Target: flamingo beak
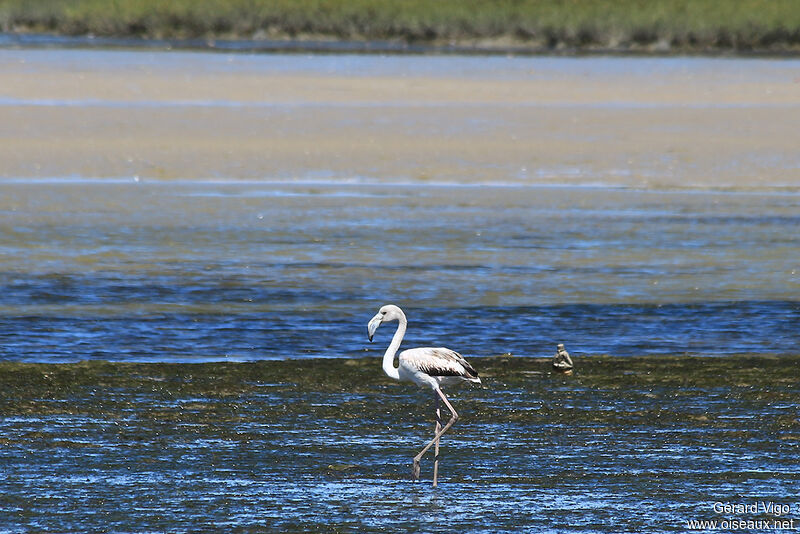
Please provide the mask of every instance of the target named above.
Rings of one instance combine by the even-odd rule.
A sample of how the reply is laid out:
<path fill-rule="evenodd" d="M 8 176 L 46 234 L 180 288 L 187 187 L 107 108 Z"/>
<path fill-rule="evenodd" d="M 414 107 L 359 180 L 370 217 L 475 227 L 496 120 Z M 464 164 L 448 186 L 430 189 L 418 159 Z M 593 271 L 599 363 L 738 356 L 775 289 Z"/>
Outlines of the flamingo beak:
<path fill-rule="evenodd" d="M 383 317 L 379 312 L 371 319 L 368 325 L 368 336 L 370 341 L 372 341 L 374 333 L 380 325 L 382 321 Z"/>

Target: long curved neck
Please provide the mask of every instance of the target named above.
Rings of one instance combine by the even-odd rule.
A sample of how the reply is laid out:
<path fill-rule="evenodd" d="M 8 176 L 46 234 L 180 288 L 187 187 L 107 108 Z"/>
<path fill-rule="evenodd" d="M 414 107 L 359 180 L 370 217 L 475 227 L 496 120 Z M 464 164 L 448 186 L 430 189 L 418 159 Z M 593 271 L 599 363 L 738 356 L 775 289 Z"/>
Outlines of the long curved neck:
<path fill-rule="evenodd" d="M 407 321 L 405 317 L 401 316 L 398 327 L 392 339 L 390 344 L 385 353 L 383 359 L 383 369 L 388 376 L 396 380 L 399 380 L 399 369 L 394 367 L 394 357 L 401 343 L 405 333 L 407 325 Z"/>

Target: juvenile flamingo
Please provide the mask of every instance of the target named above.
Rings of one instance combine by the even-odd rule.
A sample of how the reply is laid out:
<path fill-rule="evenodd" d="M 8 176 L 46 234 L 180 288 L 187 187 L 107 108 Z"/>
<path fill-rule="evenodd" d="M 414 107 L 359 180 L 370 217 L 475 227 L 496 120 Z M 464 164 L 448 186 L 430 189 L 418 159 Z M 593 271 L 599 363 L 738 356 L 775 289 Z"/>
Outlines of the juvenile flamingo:
<path fill-rule="evenodd" d="M 465 381 L 481 383 L 476 370 L 458 353 L 450 349 L 425 347 L 404 350 L 399 355 L 399 366 L 394 368 L 394 357 L 403 339 L 407 326 L 407 320 L 403 311 L 395 305 L 384 305 L 368 324 L 369 341 L 382 323 L 397 320 L 399 325 L 383 358 L 383 369 L 388 376 L 396 380 L 415 382 L 418 386 L 433 388 L 436 405 L 436 430 L 433 438 L 413 459 L 412 474 L 415 480 L 419 479 L 421 458 L 432 446 L 436 445 L 434 467 L 433 486 L 437 487 L 438 471 L 438 457 L 439 439 L 459 418 L 458 414 L 442 391 L 440 386 L 456 384 Z M 439 402 L 440 398 L 451 412 L 451 419 L 441 427 Z"/>

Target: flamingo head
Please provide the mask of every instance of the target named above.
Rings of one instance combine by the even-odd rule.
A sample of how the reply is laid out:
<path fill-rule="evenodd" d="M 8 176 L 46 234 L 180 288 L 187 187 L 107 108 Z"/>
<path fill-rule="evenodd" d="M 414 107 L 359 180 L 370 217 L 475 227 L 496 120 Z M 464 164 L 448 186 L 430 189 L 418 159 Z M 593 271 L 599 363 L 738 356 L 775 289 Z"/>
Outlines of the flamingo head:
<path fill-rule="evenodd" d="M 368 330 L 369 340 L 372 341 L 375 332 L 380 325 L 385 322 L 404 319 L 405 315 L 399 307 L 394 305 L 386 305 L 381 307 L 377 314 L 368 322 Z"/>

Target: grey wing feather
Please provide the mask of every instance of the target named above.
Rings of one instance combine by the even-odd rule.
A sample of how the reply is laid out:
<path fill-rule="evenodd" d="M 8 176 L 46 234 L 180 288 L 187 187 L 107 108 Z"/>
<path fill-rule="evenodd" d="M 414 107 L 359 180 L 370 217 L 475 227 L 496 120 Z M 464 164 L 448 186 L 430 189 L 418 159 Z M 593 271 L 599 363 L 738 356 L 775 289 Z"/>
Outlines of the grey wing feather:
<path fill-rule="evenodd" d="M 468 378 L 478 378 L 478 372 L 458 352 L 445 348 L 420 348 L 404 351 L 400 356 L 421 371 L 431 376 L 460 376 Z"/>

